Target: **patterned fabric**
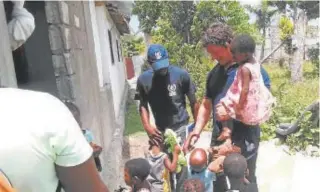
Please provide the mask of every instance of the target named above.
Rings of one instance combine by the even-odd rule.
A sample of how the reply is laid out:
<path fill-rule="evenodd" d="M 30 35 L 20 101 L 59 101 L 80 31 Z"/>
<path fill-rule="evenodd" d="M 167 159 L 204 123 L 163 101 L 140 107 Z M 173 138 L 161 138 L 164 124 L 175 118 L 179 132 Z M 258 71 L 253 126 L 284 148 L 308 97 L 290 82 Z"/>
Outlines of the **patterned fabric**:
<path fill-rule="evenodd" d="M 220 101 L 225 107 L 219 104 L 217 110 L 226 110 L 228 114 L 229 114 L 231 118 L 236 119 L 236 114 L 241 112 L 236 112 L 236 107 L 239 103 L 240 96 L 242 88 L 242 78 L 239 72 L 245 67 L 250 70 L 251 76 L 251 80 L 249 84 L 249 91 L 246 102 L 241 115 L 242 117 L 241 122 L 242 122 L 248 125 L 258 125 L 265 122 L 270 118 L 272 111 L 272 106 L 275 102 L 274 98 L 264 84 L 263 77 L 262 79 L 260 64 L 258 63 L 253 64 L 247 63 L 240 67 L 238 71 L 235 79 L 231 86 L 227 92 L 226 96 Z"/>
<path fill-rule="evenodd" d="M 150 184 L 151 184 L 152 190 L 154 192 L 171 192 L 170 178 L 170 174 L 168 170 L 165 167 L 164 163 L 165 159 L 167 156 L 165 153 L 161 152 L 161 153 L 157 155 L 153 155 L 150 151 L 147 157 L 147 158 L 151 166 L 151 170 L 149 175 L 147 179 Z"/>

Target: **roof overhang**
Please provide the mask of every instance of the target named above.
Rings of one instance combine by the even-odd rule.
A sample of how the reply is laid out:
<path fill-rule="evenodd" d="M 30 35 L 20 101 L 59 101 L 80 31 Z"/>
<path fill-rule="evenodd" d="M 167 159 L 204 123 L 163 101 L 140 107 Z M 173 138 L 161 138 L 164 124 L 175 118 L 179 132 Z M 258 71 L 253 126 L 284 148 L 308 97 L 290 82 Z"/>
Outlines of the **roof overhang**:
<path fill-rule="evenodd" d="M 121 35 L 130 33 L 130 29 L 129 24 L 132 11 L 133 7 L 133 2 L 131 1 L 96 1 L 96 6 L 100 6 L 102 5 L 106 6 L 107 9 L 112 19 Z"/>

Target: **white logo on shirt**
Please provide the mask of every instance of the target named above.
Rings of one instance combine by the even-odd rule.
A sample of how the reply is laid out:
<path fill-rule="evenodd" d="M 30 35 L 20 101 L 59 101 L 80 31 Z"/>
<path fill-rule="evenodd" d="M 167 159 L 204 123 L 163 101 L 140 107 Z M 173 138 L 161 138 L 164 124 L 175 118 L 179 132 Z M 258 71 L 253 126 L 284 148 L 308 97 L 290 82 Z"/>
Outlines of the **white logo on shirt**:
<path fill-rule="evenodd" d="M 161 51 L 160 53 L 159 51 L 155 53 L 155 56 L 157 60 L 161 59 L 162 58 Z"/>
<path fill-rule="evenodd" d="M 172 96 L 170 97 L 175 96 L 176 96 L 177 92 L 176 94 L 176 85 L 174 84 L 170 85 L 168 85 L 169 96 Z"/>

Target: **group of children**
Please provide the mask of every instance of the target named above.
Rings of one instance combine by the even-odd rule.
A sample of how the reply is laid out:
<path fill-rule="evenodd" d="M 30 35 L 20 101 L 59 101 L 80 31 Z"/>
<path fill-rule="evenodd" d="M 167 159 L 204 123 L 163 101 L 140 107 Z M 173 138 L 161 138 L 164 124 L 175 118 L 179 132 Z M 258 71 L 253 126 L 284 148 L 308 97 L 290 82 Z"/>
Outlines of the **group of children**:
<path fill-rule="evenodd" d="M 175 191 L 180 192 L 214 192 L 213 183 L 214 183 L 216 174 L 223 172 L 227 180 L 226 187 L 232 191 L 236 188 L 239 192 L 246 191 L 258 191 L 254 189 L 255 185 L 251 185 L 246 179 L 247 167 L 246 159 L 239 153 L 231 153 L 225 156 L 221 156 L 209 164 L 207 152 L 204 149 L 198 148 L 190 152 L 187 169 L 187 177 L 183 179 L 182 185 L 178 187 Z M 153 161 L 149 159 L 139 158 L 133 159 L 126 162 L 124 171 L 125 181 L 127 185 L 131 187 L 132 192 L 166 192 L 173 191 L 169 183 L 169 172 L 174 171 L 173 169 L 169 170 L 163 167 L 167 167 L 166 162 L 170 160 L 160 161 Z M 170 168 L 175 168 L 174 162 Z M 175 152 L 176 155 L 179 151 L 177 148 Z M 162 155 L 160 155 L 159 159 L 163 159 Z"/>
<path fill-rule="evenodd" d="M 222 124 L 222 132 L 218 139 L 224 141 L 221 145 L 212 147 L 208 150 L 200 148 L 196 148 L 186 155 L 187 161 L 185 181 L 177 188 L 170 186 L 169 172 L 175 172 L 177 164 L 177 158 L 181 150 L 177 145 L 174 151 L 172 161 L 168 157 L 158 146 L 150 144 L 150 151 L 147 159 L 137 159 L 129 160 L 125 167 L 126 184 L 132 187 L 133 192 L 140 191 L 165 192 L 173 190 L 184 192 L 188 191 L 197 192 L 210 192 L 214 191 L 213 184 L 217 176 L 221 171 L 226 177 L 226 181 L 227 189 L 241 191 L 257 191 L 256 185 L 250 185 L 246 179 L 247 167 L 246 159 L 240 154 L 242 149 L 232 144 L 231 138 L 232 130 L 232 119 L 240 121 L 249 127 L 258 125 L 264 122 L 270 118 L 272 110 L 272 106 L 275 101 L 270 92 L 264 84 L 261 73 L 261 65 L 254 59 L 255 42 L 250 35 L 240 35 L 235 37 L 229 46 L 235 61 L 239 66 L 235 79 L 226 94 L 215 107 L 216 114 L 224 114 L 216 117 Z M 187 146 L 190 141 L 186 141 Z M 136 162 L 139 166 L 134 165 Z"/>

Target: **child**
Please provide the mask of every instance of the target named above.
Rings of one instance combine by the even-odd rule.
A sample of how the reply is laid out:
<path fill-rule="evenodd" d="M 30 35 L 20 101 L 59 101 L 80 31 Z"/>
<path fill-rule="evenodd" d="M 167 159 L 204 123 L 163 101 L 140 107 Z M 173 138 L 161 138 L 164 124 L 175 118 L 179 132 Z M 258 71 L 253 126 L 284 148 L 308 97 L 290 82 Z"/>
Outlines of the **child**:
<path fill-rule="evenodd" d="M 272 106 L 275 101 L 270 92 L 264 84 L 261 73 L 260 64 L 254 59 L 255 46 L 255 42 L 251 36 L 247 35 L 238 35 L 231 43 L 231 51 L 235 60 L 240 66 L 237 71 L 237 74 L 234 81 L 224 97 L 216 107 L 217 113 L 218 115 L 220 110 L 228 114 L 228 117 L 224 117 L 224 119 L 218 119 L 223 121 L 223 129 L 220 136 L 224 139 L 229 139 L 231 136 L 232 128 L 229 119 L 236 119 L 248 125 L 258 125 L 266 121 L 270 118 L 272 110 Z"/>
<path fill-rule="evenodd" d="M 98 171 L 100 172 L 102 171 L 102 167 L 101 162 L 99 156 L 102 151 L 102 147 L 99 146 L 94 143 L 93 142 L 94 138 L 92 132 L 86 129 L 82 129 L 82 131 L 86 139 L 89 143 L 93 149 L 93 155 Z M 78 107 L 71 101 L 67 100 L 66 100 L 62 102 L 66 105 L 73 115 L 75 119 L 78 123 L 81 129 L 82 126 L 82 123 L 80 119 L 80 111 Z"/>
<path fill-rule="evenodd" d="M 205 192 L 205 187 L 203 182 L 199 179 L 187 179 L 183 184 L 180 190 L 180 192 Z"/>
<path fill-rule="evenodd" d="M 245 176 L 248 174 L 247 163 L 246 159 L 240 154 L 236 153 L 229 154 L 231 155 L 226 156 L 224 160 L 223 159 L 223 164 L 222 166 L 224 174 L 226 177 L 226 181 L 227 189 L 228 191 L 249 192 L 258 192 L 257 185 L 251 184 L 246 180 Z"/>
<path fill-rule="evenodd" d="M 188 166 L 188 179 L 198 179 L 202 181 L 204 183 L 205 187 L 205 192 L 212 192 L 213 190 L 213 181 L 215 181 L 216 177 L 216 175 L 212 169 L 212 164 L 208 162 L 208 156 L 205 150 L 201 148 L 196 148 L 189 154 L 187 154 Z"/>
<path fill-rule="evenodd" d="M 124 179 L 126 184 L 132 188 L 132 192 L 151 192 L 151 186 L 149 182 L 148 183 L 147 178 L 150 173 L 151 167 L 147 160 L 146 160 L 142 158 L 138 158 L 136 159 L 132 159 L 126 162 L 124 170 Z"/>
<path fill-rule="evenodd" d="M 151 166 L 151 170 L 147 180 L 149 181 L 152 187 L 152 192 L 170 192 L 171 190 L 170 180 L 170 176 L 169 172 L 172 173 L 176 171 L 178 156 L 179 155 L 181 151 L 180 146 L 176 145 L 173 152 L 173 156 L 172 163 L 166 153 L 162 152 L 163 148 L 163 144 L 160 144 L 160 147 L 156 145 L 151 141 L 149 141 L 150 146 L 150 150 L 147 156 L 148 161 Z"/>

